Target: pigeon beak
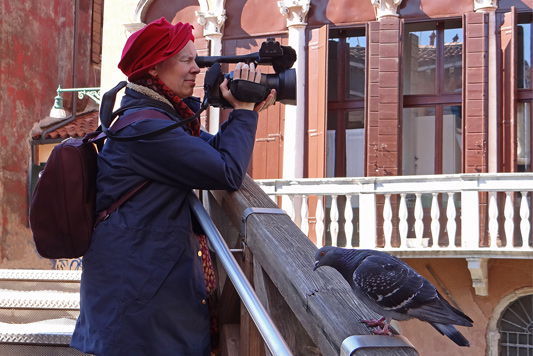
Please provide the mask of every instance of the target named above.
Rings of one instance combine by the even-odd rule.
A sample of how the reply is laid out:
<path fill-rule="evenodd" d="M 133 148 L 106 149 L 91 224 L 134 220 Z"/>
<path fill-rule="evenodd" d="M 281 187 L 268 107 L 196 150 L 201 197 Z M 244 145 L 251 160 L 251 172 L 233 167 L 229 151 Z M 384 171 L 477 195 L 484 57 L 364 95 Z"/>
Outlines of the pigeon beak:
<path fill-rule="evenodd" d="M 319 266 L 319 261 L 315 261 L 313 271 L 315 271 Z"/>

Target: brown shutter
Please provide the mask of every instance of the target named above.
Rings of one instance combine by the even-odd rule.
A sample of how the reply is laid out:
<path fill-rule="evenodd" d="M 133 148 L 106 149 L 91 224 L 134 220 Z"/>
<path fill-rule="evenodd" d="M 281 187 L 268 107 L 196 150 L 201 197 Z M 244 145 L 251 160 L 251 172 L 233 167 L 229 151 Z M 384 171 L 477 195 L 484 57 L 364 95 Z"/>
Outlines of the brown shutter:
<path fill-rule="evenodd" d="M 322 178 L 326 176 L 326 153 L 327 111 L 327 72 L 329 27 L 326 25 L 322 27 L 310 30 L 308 34 L 307 88 L 307 111 L 306 160 L 304 168 L 304 177 L 313 178 Z M 309 218 L 309 227 L 308 236 L 310 240 L 316 243 L 316 214 L 317 198 L 311 195 L 308 200 Z"/>
<path fill-rule="evenodd" d="M 309 31 L 308 51 L 307 106 L 307 115 L 308 119 L 307 128 L 307 163 L 306 176 L 310 178 L 323 178 L 326 174 L 326 168 L 325 156 L 326 150 L 326 139 L 327 89 L 327 70 L 328 48 L 328 25 L 315 29 Z"/>
<path fill-rule="evenodd" d="M 488 171 L 488 162 L 487 158 L 488 150 L 488 39 L 488 16 L 483 13 L 467 13 L 464 18 L 465 29 L 464 60 L 464 96 L 463 100 L 464 108 L 464 162 L 463 173 L 483 173 Z"/>
<path fill-rule="evenodd" d="M 402 104 L 401 97 L 402 88 L 400 80 L 401 76 L 400 71 L 401 36 L 402 20 L 395 18 L 385 18 L 380 21 L 368 22 L 367 31 L 368 44 L 367 49 L 367 78 L 366 127 L 367 156 L 366 175 L 371 176 L 397 175 L 401 174 L 401 127 L 400 116 Z"/>
<path fill-rule="evenodd" d="M 101 60 L 102 48 L 102 33 L 103 11 L 103 0 L 94 0 L 93 3 L 92 29 L 91 55 L 92 63 L 100 64 Z"/>
<path fill-rule="evenodd" d="M 511 6 L 511 11 L 504 14 L 504 21 L 501 28 L 502 71 L 502 96 L 503 100 L 502 105 L 502 123 L 501 138 L 504 144 L 500 144 L 501 150 L 502 165 L 501 170 L 504 172 L 516 172 L 517 168 L 517 138 L 516 115 L 516 108 L 517 104 L 516 100 L 517 80 L 517 43 L 516 39 L 517 29 L 517 13 L 515 8 Z"/>

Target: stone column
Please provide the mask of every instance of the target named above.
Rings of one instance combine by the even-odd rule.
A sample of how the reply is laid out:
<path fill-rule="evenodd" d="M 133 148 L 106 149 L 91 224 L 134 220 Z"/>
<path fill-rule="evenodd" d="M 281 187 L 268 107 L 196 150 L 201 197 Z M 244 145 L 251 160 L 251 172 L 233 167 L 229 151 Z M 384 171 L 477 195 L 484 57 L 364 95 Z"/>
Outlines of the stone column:
<path fill-rule="evenodd" d="M 196 11 L 197 21 L 204 29 L 204 37 L 210 41 L 210 56 L 218 56 L 222 55 L 222 31 L 226 17 L 226 12 L 224 8 L 225 4 L 225 0 L 199 0 L 201 11 Z M 209 106 L 209 125 L 208 129 L 210 133 L 214 134 L 218 131 L 220 123 L 220 109 L 215 107 Z"/>
<path fill-rule="evenodd" d="M 281 14 L 287 18 L 287 25 L 289 32 L 288 44 L 296 51 L 297 59 L 293 66 L 296 73 L 296 99 L 297 105 L 285 105 L 285 117 L 283 149 L 283 170 L 282 174 L 284 179 L 297 178 L 303 178 L 304 156 L 305 116 L 305 95 L 306 89 L 305 85 L 306 61 L 305 38 L 306 18 L 310 5 L 310 0 L 290 0 L 286 1 L 277 1 Z M 301 218 L 300 210 L 301 204 L 301 198 L 292 201 L 286 195 L 282 199 L 282 206 L 289 211 L 294 211 L 293 221 L 300 226 Z"/>
<path fill-rule="evenodd" d="M 488 14 L 488 102 L 488 172 L 498 172 L 498 109 L 499 102 L 498 97 L 501 94 L 498 83 L 498 69 L 497 65 L 498 55 L 497 51 L 498 47 L 497 43 L 496 12 L 498 8 L 498 0 L 474 0 L 474 11 Z"/>
<path fill-rule="evenodd" d="M 303 178 L 304 152 L 305 116 L 305 67 L 306 63 L 305 40 L 306 17 L 309 10 L 310 0 L 289 0 L 287 1 L 277 1 L 281 14 L 287 18 L 287 25 L 289 32 L 289 45 L 295 49 L 297 56 L 297 60 L 293 66 L 296 72 L 297 105 L 286 105 L 285 110 L 284 142 L 283 145 L 283 178 Z"/>
<path fill-rule="evenodd" d="M 376 13 L 376 18 L 378 21 L 385 17 L 398 17 L 397 10 L 398 6 L 401 4 L 402 0 L 371 0 L 372 5 L 374 5 Z"/>

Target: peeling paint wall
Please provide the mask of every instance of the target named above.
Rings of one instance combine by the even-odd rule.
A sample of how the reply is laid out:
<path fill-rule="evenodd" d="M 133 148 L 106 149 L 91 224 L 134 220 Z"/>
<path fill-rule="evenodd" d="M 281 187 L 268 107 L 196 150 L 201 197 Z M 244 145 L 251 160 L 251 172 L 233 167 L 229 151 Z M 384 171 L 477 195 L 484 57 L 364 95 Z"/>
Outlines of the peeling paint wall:
<path fill-rule="evenodd" d="M 50 268 L 52 262 L 40 258 L 36 253 L 27 219 L 29 171 L 31 165 L 30 130 L 34 124 L 49 114 L 58 85 L 67 88 L 72 87 L 73 47 L 75 0 L 50 0 L 42 1 L 22 0 L 20 1 L 0 1 L 0 184 L 0 268 Z M 99 80 L 92 74 L 90 58 L 91 36 L 92 0 L 79 0 L 79 27 L 77 87 L 95 86 Z M 64 95 L 65 103 L 67 107 L 71 101 L 69 95 Z"/>

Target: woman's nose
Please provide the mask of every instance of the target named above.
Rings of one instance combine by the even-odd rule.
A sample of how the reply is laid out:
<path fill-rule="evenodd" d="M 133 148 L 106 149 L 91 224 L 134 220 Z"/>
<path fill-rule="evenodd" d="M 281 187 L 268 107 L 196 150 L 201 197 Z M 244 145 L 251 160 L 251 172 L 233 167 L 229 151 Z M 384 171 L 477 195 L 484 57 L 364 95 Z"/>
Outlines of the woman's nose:
<path fill-rule="evenodd" d="M 200 72 L 200 68 L 197 64 L 195 60 L 194 63 L 194 64 L 191 70 L 192 73 L 198 73 Z"/>

